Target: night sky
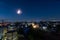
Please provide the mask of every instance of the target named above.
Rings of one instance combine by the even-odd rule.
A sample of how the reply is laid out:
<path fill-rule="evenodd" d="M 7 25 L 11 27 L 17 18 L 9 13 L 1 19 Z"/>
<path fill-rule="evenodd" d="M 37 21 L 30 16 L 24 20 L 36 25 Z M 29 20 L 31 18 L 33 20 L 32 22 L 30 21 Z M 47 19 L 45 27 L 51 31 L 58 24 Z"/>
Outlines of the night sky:
<path fill-rule="evenodd" d="M 18 20 L 17 19 L 17 18 L 21 20 L 34 20 L 47 19 L 60 19 L 60 0 L 0 0 L 0 19 L 11 19 L 9 20 L 14 19 Z M 19 9 L 21 9 L 22 13 L 23 14 L 19 15 L 15 12 Z"/>

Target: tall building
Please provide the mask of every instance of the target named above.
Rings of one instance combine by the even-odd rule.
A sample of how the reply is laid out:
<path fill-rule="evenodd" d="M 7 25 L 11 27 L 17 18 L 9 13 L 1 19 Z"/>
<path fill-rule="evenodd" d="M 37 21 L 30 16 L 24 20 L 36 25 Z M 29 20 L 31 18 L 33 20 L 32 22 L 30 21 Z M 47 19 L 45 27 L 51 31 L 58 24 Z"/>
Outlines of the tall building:
<path fill-rule="evenodd" d="M 10 25 L 6 27 L 5 27 L 3 31 L 3 39 L 1 40 L 17 40 L 18 39 L 18 35 L 16 30 L 12 24 L 10 27 Z"/>

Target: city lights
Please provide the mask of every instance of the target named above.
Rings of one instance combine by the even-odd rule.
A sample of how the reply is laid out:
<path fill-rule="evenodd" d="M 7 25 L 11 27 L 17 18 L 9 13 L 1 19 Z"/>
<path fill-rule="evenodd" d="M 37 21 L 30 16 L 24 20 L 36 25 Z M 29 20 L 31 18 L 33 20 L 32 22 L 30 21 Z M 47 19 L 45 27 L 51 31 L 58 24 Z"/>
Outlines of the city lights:
<path fill-rule="evenodd" d="M 48 28 L 44 26 L 43 25 L 43 30 L 46 30 Z"/>
<path fill-rule="evenodd" d="M 39 25 L 37 24 L 32 23 L 33 28 L 39 28 Z"/>
<path fill-rule="evenodd" d="M 33 33 L 37 33 L 37 32 L 39 33 L 40 32 L 43 34 L 43 33 L 49 32 L 50 33 L 50 32 L 56 32 L 56 30 L 58 28 L 58 26 L 56 27 L 56 22 L 51 24 L 50 23 L 49 24 L 47 23 L 48 26 L 44 25 L 45 23 L 43 22 L 44 24 L 41 24 L 41 23 L 40 24 L 38 22 L 35 23 L 35 22 L 20 22 L 20 23 L 10 23 L 9 25 L 6 25 L 7 27 L 4 27 L 4 30 L 2 31 L 3 33 L 1 37 L 3 36 L 3 38 L 2 39 L 7 40 L 8 38 L 9 40 L 17 40 L 20 39 L 20 38 L 17 37 L 23 37 L 24 38 L 24 35 L 25 33 L 24 32 L 28 32 L 29 31 L 30 32 L 30 30 L 32 30 L 31 32 Z M 57 22 L 57 25 L 60 25 L 60 23 L 58 24 L 58 22 Z M 52 25 L 52 27 L 50 28 L 50 25 Z M 28 24 L 30 24 L 28 25 Z M 18 28 L 18 27 L 20 27 Z M 60 28 L 59 29 L 60 30 Z M 23 32 L 23 31 L 25 31 Z M 53 24 L 53 25 L 52 24 Z M 5 26 L 5 25 L 4 25 Z M 60 26 L 59 27 L 60 27 Z M 20 34 L 21 33 L 21 34 Z M 23 33 L 24 33 L 24 34 Z M 27 34 L 27 33 L 26 33 Z M 6 38 L 7 37 L 7 38 Z"/>

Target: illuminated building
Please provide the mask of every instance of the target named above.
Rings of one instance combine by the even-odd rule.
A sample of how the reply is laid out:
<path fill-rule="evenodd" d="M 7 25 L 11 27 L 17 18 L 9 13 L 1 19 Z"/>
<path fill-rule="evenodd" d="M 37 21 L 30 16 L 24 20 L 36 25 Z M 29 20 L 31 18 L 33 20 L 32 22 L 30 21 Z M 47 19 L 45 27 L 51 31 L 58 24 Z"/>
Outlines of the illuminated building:
<path fill-rule="evenodd" d="M 13 26 L 15 25 L 10 25 L 12 26 L 5 27 L 3 31 L 3 36 L 2 40 L 17 40 L 18 39 L 18 35 L 15 27 Z"/>
<path fill-rule="evenodd" d="M 4 28 L 3 32 L 3 36 L 2 40 L 6 40 L 7 39 L 6 35 L 7 31 L 7 28 Z"/>

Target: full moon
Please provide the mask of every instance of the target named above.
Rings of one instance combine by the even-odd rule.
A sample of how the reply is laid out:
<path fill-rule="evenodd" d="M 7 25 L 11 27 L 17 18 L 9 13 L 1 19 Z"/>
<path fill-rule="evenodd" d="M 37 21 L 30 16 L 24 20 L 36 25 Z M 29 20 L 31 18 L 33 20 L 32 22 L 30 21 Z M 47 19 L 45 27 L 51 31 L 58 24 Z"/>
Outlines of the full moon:
<path fill-rule="evenodd" d="M 20 10 L 21 9 L 17 10 L 17 14 L 21 14 L 23 12 Z"/>

